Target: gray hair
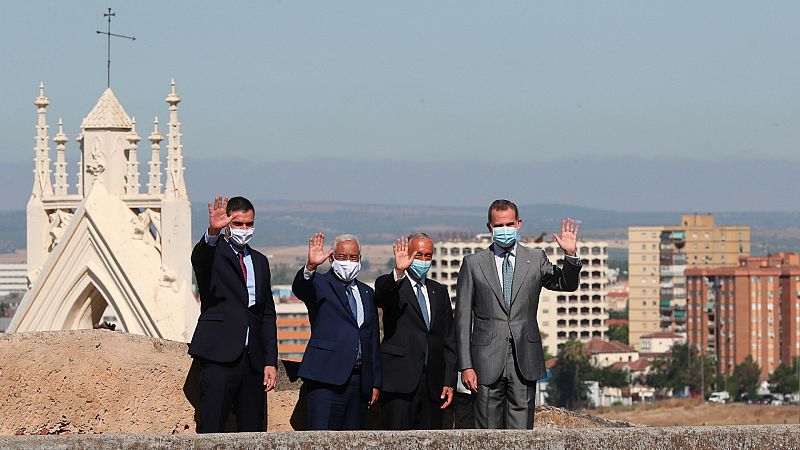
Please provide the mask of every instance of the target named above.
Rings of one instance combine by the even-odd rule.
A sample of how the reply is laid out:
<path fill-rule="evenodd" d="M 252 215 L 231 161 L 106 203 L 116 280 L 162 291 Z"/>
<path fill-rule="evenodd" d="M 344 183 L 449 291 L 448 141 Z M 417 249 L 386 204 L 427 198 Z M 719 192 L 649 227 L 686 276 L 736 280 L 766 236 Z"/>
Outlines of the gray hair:
<path fill-rule="evenodd" d="M 415 232 L 410 234 L 407 238 L 409 243 L 414 239 L 417 238 L 424 238 L 429 240 L 433 242 L 432 238 L 430 236 L 423 232 Z"/>
<path fill-rule="evenodd" d="M 332 248 L 335 249 L 337 245 L 341 242 L 353 241 L 354 242 L 359 246 L 359 254 L 360 252 L 360 244 L 358 239 L 355 235 L 349 234 L 341 234 L 336 237 L 332 245 Z"/>

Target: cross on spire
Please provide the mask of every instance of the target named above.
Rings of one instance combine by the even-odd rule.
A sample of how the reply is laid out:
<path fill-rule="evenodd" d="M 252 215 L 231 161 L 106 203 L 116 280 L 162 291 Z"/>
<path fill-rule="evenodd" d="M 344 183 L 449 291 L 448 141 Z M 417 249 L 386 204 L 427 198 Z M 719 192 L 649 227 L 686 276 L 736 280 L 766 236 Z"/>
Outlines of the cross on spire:
<path fill-rule="evenodd" d="M 128 36 L 111 33 L 111 18 L 115 16 L 115 14 L 110 7 L 107 12 L 103 16 L 108 18 L 108 27 L 106 32 L 100 31 L 96 31 L 97 34 L 102 34 L 107 35 L 107 87 L 110 87 L 110 77 L 111 55 L 111 36 L 123 38 L 136 41 L 136 38 L 132 36 Z"/>

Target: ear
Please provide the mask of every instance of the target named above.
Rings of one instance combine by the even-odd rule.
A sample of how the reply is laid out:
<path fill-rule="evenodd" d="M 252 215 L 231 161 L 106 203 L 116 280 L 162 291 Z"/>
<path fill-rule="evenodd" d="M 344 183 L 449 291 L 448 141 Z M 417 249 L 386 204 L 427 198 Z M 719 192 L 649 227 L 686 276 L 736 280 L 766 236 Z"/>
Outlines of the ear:
<path fill-rule="evenodd" d="M 522 224 L 522 219 L 518 219 L 517 226 L 518 229 L 521 230 Z"/>
<path fill-rule="evenodd" d="M 491 223 L 487 222 L 487 228 L 490 233 L 492 232 L 492 228 Z"/>

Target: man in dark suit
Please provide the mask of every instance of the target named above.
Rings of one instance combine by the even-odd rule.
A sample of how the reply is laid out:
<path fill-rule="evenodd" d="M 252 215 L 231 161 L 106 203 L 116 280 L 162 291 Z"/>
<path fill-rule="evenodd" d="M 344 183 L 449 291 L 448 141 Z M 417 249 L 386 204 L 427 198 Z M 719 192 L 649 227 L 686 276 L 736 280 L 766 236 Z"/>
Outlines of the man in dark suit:
<path fill-rule="evenodd" d="M 360 269 L 361 254 L 357 237 L 350 235 L 342 235 L 336 238 L 332 251 L 324 251 L 324 234 L 318 233 L 309 240 L 308 262 L 296 275 L 292 287 L 294 294 L 307 305 L 312 331 L 298 373 L 303 380 L 307 396 L 309 427 L 314 430 L 353 430 L 363 428 L 368 407 L 377 401 L 382 383 L 378 317 L 372 288 L 356 279 Z M 331 270 L 326 273 L 316 273 L 316 268 L 327 260 L 331 263 Z"/>
<path fill-rule="evenodd" d="M 200 294 L 201 312 L 188 352 L 199 362 L 201 399 L 198 411 L 197 433 L 223 432 L 230 410 L 234 407 L 238 431 L 264 431 L 265 415 L 265 393 L 275 387 L 277 359 L 276 313 L 272 293 L 268 260 L 265 256 L 247 245 L 254 232 L 254 209 L 252 203 L 242 197 L 225 198 L 216 197 L 213 206 L 209 203 L 209 228 L 194 248 L 191 258 Z"/>
<path fill-rule="evenodd" d="M 375 283 L 375 302 L 383 311 L 384 337 L 381 347 L 384 381 L 381 398 L 384 424 L 387 429 L 407 430 L 416 429 L 439 429 L 442 425 L 443 410 L 451 404 L 457 379 L 453 314 L 447 288 L 435 281 L 426 278 L 433 255 L 433 243 L 429 236 L 423 233 L 415 233 L 406 238 L 399 239 L 394 247 L 395 265 L 393 272 L 379 277 Z"/>
<path fill-rule="evenodd" d="M 544 355 L 537 319 L 539 295 L 542 288 L 557 291 L 574 291 L 578 287 L 581 262 L 577 254 L 578 225 L 568 218 L 562 222 L 560 234 L 552 234 L 565 255 L 563 269 L 550 263 L 543 250 L 525 248 L 517 241 L 522 222 L 515 204 L 507 200 L 497 200 L 489 207 L 487 227 L 492 234 L 493 243 L 488 249 L 465 256 L 458 276 L 455 315 L 458 363 L 464 385 L 474 393 L 473 411 L 475 428 L 500 428 L 529 429 L 533 427 L 536 381 L 545 377 Z"/>

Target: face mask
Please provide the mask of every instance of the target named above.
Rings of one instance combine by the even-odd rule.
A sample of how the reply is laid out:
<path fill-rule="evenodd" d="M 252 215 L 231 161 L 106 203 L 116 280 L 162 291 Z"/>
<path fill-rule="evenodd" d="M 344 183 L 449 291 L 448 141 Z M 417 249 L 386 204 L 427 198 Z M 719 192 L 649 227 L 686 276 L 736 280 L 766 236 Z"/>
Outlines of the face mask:
<path fill-rule="evenodd" d="M 361 269 L 361 262 L 355 262 L 348 260 L 341 261 L 334 259 L 331 265 L 336 276 L 342 280 L 349 283 L 356 278 Z"/>
<path fill-rule="evenodd" d="M 239 247 L 244 247 L 251 239 L 254 233 L 254 228 L 243 229 L 235 228 L 228 228 L 228 237 L 230 242 Z"/>
<path fill-rule="evenodd" d="M 418 279 L 421 279 L 425 277 L 431 266 L 431 261 L 425 261 L 414 259 L 410 265 L 409 270 L 414 277 Z"/>
<path fill-rule="evenodd" d="M 518 232 L 517 228 L 513 227 L 496 227 L 492 229 L 492 233 L 493 241 L 502 247 L 509 247 L 513 245 L 517 240 Z"/>

